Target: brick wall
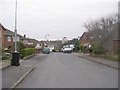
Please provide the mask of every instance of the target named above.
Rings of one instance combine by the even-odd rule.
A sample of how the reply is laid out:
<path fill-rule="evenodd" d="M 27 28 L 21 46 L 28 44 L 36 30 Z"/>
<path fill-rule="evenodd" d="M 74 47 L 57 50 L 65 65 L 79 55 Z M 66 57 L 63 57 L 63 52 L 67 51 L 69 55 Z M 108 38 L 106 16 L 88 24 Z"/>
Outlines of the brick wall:
<path fill-rule="evenodd" d="M 14 44 L 12 36 L 5 35 L 5 48 L 6 48 L 10 47 L 8 46 L 13 47 Z M 9 36 L 11 41 L 8 41 L 8 38 Z"/>
<path fill-rule="evenodd" d="M 0 49 L 2 46 L 2 28 L 0 26 Z"/>
<path fill-rule="evenodd" d="M 5 46 L 5 39 L 4 32 L 5 30 L 3 26 L 0 26 L 0 28 L 1 40 L 0 41 L 3 49 Z"/>
<path fill-rule="evenodd" d="M 120 50 L 120 45 L 119 47 L 120 43 L 120 40 L 113 40 L 113 48 L 114 54 L 118 54 L 118 50 Z"/>
<path fill-rule="evenodd" d="M 13 40 L 12 36 L 9 36 L 11 40 L 9 43 L 8 39 L 8 35 L 5 34 L 6 29 L 1 25 L 0 28 L 0 42 L 2 46 L 2 49 L 8 48 L 9 46 L 13 46 L 14 43 Z"/>
<path fill-rule="evenodd" d="M 80 42 L 81 44 L 92 43 L 92 41 L 90 37 L 90 33 L 89 32 L 85 32 L 80 39 Z"/>

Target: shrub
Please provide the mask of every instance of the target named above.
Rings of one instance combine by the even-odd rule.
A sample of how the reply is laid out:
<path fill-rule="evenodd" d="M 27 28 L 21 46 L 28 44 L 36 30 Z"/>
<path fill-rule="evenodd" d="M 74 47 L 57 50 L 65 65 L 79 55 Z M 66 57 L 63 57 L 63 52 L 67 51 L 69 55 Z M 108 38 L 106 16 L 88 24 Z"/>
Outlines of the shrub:
<path fill-rule="evenodd" d="M 99 44 L 94 44 L 92 48 L 93 53 L 96 54 L 104 54 L 104 50 L 102 46 Z"/>
<path fill-rule="evenodd" d="M 10 59 L 10 53 L 2 53 L 2 60 L 9 59 Z"/>
<path fill-rule="evenodd" d="M 80 45 L 80 50 L 83 51 L 84 51 L 84 47 L 81 43 Z"/>
<path fill-rule="evenodd" d="M 21 52 L 21 56 L 22 58 L 30 55 L 35 53 L 35 48 L 24 48 L 26 49 L 22 49 Z"/>
<path fill-rule="evenodd" d="M 81 43 L 77 42 L 75 43 L 75 47 L 73 51 L 78 52 L 80 49 L 80 44 Z"/>

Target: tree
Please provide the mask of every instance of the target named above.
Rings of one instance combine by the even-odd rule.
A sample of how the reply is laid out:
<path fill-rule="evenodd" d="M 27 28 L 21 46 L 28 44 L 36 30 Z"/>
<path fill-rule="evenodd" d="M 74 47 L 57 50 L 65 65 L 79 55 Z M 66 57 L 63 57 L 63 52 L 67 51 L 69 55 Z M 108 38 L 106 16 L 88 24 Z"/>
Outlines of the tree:
<path fill-rule="evenodd" d="M 19 51 L 21 51 L 21 50 L 26 48 L 23 42 L 19 41 L 21 42 L 16 43 L 18 44 Z"/>
<path fill-rule="evenodd" d="M 74 51 L 77 52 L 80 50 L 80 42 L 78 40 L 75 44 L 75 46 Z"/>
<path fill-rule="evenodd" d="M 18 43 L 17 41 L 17 51 L 19 51 L 20 53 L 21 50 L 26 48 L 23 42 L 19 41 Z M 14 50 L 15 45 L 14 44 L 11 48 L 11 52 L 15 51 Z"/>
<path fill-rule="evenodd" d="M 91 36 L 92 38 L 93 44 L 97 44 L 101 45 L 101 46 L 105 51 L 106 52 L 111 52 L 112 50 L 112 40 L 118 37 L 118 33 L 117 35 L 118 31 L 118 22 L 117 15 L 115 14 L 113 15 L 108 16 L 110 17 L 104 17 L 98 20 L 87 22 L 83 24 L 85 25 L 83 25 L 86 29 L 88 32 L 92 32 Z"/>

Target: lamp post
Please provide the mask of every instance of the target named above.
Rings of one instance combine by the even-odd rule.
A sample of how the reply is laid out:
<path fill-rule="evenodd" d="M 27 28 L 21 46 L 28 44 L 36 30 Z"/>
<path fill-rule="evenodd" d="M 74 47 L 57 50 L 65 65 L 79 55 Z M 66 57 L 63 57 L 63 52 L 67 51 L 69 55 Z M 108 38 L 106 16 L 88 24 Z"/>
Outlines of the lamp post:
<path fill-rule="evenodd" d="M 16 0 L 15 7 L 15 30 L 14 31 L 15 35 L 14 40 L 15 38 L 15 52 L 17 52 L 17 0 Z"/>
<path fill-rule="evenodd" d="M 49 41 L 49 38 L 47 38 L 51 35 L 47 34 L 49 35 L 46 35 L 46 40 Z"/>
<path fill-rule="evenodd" d="M 15 28 L 14 32 L 15 36 L 14 34 L 15 47 L 15 50 L 12 54 L 11 65 L 14 66 L 19 66 L 20 65 L 19 60 L 19 56 L 20 56 L 18 51 L 17 53 L 17 0 L 16 0 L 15 5 Z"/>

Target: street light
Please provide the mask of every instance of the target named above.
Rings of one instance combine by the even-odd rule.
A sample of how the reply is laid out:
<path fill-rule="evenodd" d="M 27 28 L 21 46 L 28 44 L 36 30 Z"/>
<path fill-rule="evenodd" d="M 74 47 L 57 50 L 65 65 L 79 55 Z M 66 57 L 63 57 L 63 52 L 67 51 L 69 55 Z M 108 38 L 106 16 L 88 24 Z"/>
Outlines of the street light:
<path fill-rule="evenodd" d="M 46 40 L 49 41 L 48 37 L 51 35 L 48 35 L 50 34 L 46 35 Z"/>
<path fill-rule="evenodd" d="M 15 31 L 14 29 L 15 37 L 14 36 L 15 44 L 15 50 L 12 54 L 11 65 L 14 66 L 19 66 L 20 65 L 19 60 L 19 56 L 20 56 L 18 51 L 17 53 L 17 0 L 16 0 L 15 5 Z"/>
<path fill-rule="evenodd" d="M 14 37 L 15 41 L 15 52 L 17 52 L 17 0 L 16 0 L 15 9 L 15 28 L 14 32 L 15 34 L 15 39 Z"/>

